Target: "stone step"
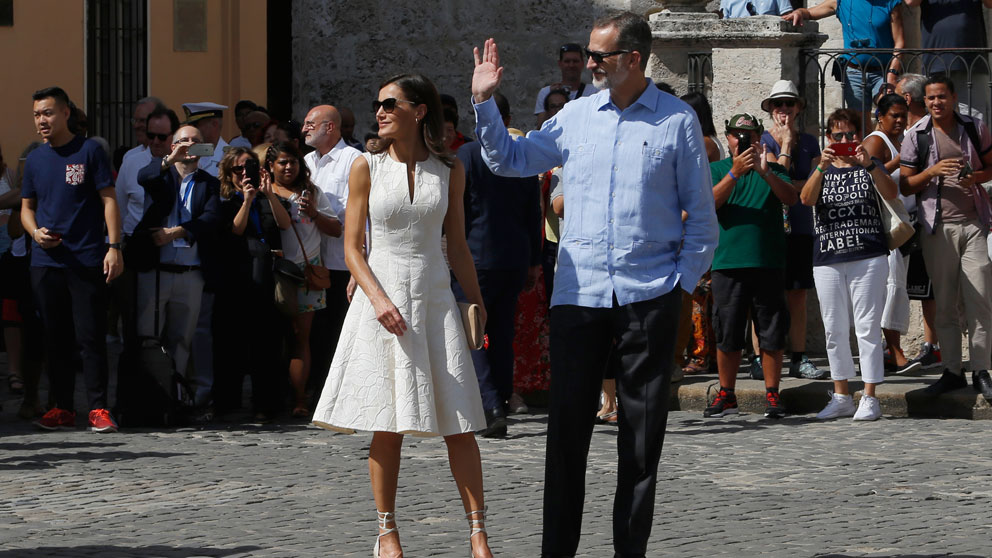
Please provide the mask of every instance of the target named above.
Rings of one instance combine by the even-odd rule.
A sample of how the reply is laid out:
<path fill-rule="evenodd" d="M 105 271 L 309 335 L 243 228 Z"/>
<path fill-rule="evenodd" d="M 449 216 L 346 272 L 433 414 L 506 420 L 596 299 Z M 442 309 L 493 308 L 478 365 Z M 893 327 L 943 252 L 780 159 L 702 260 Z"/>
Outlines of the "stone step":
<path fill-rule="evenodd" d="M 954 418 L 992 420 L 992 406 L 970 384 L 970 372 L 967 376 L 969 383 L 967 387 L 947 393 L 935 398 L 927 396 L 922 390 L 939 378 L 939 368 L 932 368 L 917 375 L 897 376 L 886 376 L 885 382 L 876 388 L 876 395 L 879 399 L 883 414 L 887 416 L 906 417 Z M 781 401 L 790 414 L 816 414 L 829 402 L 827 392 L 834 388 L 831 380 L 812 380 L 792 378 L 784 375 L 780 387 Z M 719 382 L 715 374 L 702 374 L 687 377 L 672 386 L 672 410 L 703 411 L 719 388 Z M 764 382 L 739 375 L 735 388 L 738 404 L 742 412 L 763 413 L 766 405 Z M 861 398 L 863 387 L 863 382 L 851 380 L 850 387 L 856 402 Z"/>

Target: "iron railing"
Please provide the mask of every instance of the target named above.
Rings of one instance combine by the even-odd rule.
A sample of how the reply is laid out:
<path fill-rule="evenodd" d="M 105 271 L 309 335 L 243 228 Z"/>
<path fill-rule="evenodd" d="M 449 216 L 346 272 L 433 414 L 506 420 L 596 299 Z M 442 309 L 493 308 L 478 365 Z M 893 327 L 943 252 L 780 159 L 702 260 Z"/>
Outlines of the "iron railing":
<path fill-rule="evenodd" d="M 687 67 L 688 92 L 697 92 L 705 94 L 709 97 L 712 89 L 713 72 L 712 63 L 712 54 L 709 52 L 688 52 Z"/>
<path fill-rule="evenodd" d="M 850 107 L 862 112 L 863 128 L 867 133 L 869 121 L 873 110 L 873 100 L 865 77 L 870 72 L 881 72 L 884 79 L 888 77 L 888 71 L 894 53 L 893 49 L 810 49 L 800 51 L 800 80 L 797 85 L 801 95 L 817 107 L 821 142 L 827 114 L 839 106 L 827 106 L 827 90 L 832 84 L 842 89 L 848 86 L 848 69 L 860 74 L 862 89 L 859 96 L 862 100 L 861 106 Z M 971 115 L 983 117 L 992 113 L 989 92 L 992 87 L 992 73 L 989 60 L 990 48 L 963 48 L 959 49 L 901 49 L 898 54 L 903 73 L 911 72 L 926 76 L 950 72 L 950 76 L 966 87 L 956 90 L 961 111 L 968 111 Z M 849 58 L 856 55 L 865 55 L 863 65 L 853 65 L 848 63 Z M 847 99 L 840 94 L 840 105 L 846 107 Z"/>
<path fill-rule="evenodd" d="M 147 81 L 147 0 L 87 0 L 87 111 L 89 135 L 105 137 L 112 150 L 120 146 L 133 146 L 135 142 L 131 121 L 134 103 L 146 95 Z"/>

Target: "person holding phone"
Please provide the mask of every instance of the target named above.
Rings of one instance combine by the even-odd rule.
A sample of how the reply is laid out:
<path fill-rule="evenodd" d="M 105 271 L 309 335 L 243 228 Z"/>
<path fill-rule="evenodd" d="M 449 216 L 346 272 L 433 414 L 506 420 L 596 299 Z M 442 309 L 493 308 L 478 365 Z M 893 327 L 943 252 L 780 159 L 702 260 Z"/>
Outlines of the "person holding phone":
<path fill-rule="evenodd" d="M 280 142 L 269 147 L 261 177 L 262 190 L 268 188 L 270 183 L 274 193 L 288 203 L 290 222 L 288 227 L 280 230 L 282 247 L 285 258 L 298 266 L 303 276 L 306 265 L 322 266 L 321 249 L 323 237 L 339 237 L 342 233 L 342 225 L 329 201 L 311 180 L 310 171 L 296 145 L 290 142 Z M 306 391 L 311 366 L 310 335 L 314 313 L 326 307 L 325 289 L 311 289 L 304 280 L 297 294 L 297 313 L 292 318 L 294 339 L 289 366 L 289 373 L 294 399 L 293 417 L 302 419 L 311 417 Z"/>
<path fill-rule="evenodd" d="M 898 188 L 880 160 L 871 158 L 861 144 L 861 114 L 853 109 L 837 109 L 826 120 L 831 144 L 823 150 L 819 164 L 812 172 L 801 193 L 802 203 L 814 207 L 814 276 L 826 338 L 826 347 L 834 390 L 826 407 L 816 415 L 818 419 L 850 417 L 857 421 L 871 421 L 882 417 L 875 389 L 884 379 L 883 345 L 879 334 L 885 300 L 889 265 L 886 235 L 883 227 L 879 196 L 889 201 L 897 196 Z M 855 374 L 848 333 L 853 322 L 857 337 L 860 369 L 865 386 L 864 393 L 856 409 L 848 383 Z"/>
<path fill-rule="evenodd" d="M 198 167 L 200 157 L 192 154 L 202 141 L 202 134 L 194 126 L 182 126 L 174 134 L 170 152 L 165 157 L 155 158 L 138 173 L 138 183 L 145 191 L 147 209 L 135 229 L 135 237 L 147 230 L 150 242 L 142 244 L 137 286 L 137 333 L 139 337 L 158 337 L 169 355 L 174 359 L 177 373 L 186 375 L 193 338 L 200 312 L 203 290 L 218 285 L 219 270 L 216 245 L 220 224 L 218 179 Z M 212 367 L 207 371 L 194 366 L 194 376 L 190 378 L 196 402 L 201 405 L 208 401 L 213 383 Z M 156 300 L 158 313 L 156 330 Z"/>
<path fill-rule="evenodd" d="M 44 331 L 45 352 L 48 358 L 49 388 L 55 404 L 36 424 L 46 430 L 75 428 L 74 405 L 76 368 L 72 354 L 80 350 L 89 411 L 88 422 L 90 429 L 97 432 L 117 432 L 117 424 L 108 410 L 108 374 L 106 341 L 107 285 L 121 274 L 124 264 L 121 252 L 121 220 L 108 158 L 98 143 L 70 131 L 71 103 L 63 88 L 51 87 L 34 92 L 32 111 L 37 132 L 46 143 L 30 153 L 25 163 L 21 194 L 21 218 L 24 230 L 32 239 L 30 270 L 32 288 Z M 109 242 L 104 241 L 104 224 Z"/>
<path fill-rule="evenodd" d="M 289 214 L 282 201 L 276 196 L 269 181 L 262 183 L 258 157 L 248 148 L 236 147 L 229 150 L 219 164 L 221 229 L 218 254 L 221 261 L 221 287 L 216 293 L 213 329 L 216 353 L 225 357 L 217 360 L 213 396 L 216 414 L 221 415 L 237 410 L 241 405 L 242 381 L 245 374 L 250 374 L 252 385 L 252 410 L 256 421 L 268 421 L 280 410 L 282 389 L 279 371 L 286 369 L 282 357 L 282 340 L 286 324 L 273 302 L 272 250 L 281 249 L 280 231 L 290 228 Z"/>
<path fill-rule="evenodd" d="M 922 228 L 920 237 L 927 269 L 931 277 L 937 307 L 936 330 L 942 353 L 943 372 L 941 378 L 926 389 L 927 395 L 934 396 L 967 386 L 962 367 L 960 314 L 957 307 L 961 299 L 969 334 L 969 364 L 974 388 L 992 402 L 992 378 L 988 372 L 992 350 L 992 270 L 987 247 L 988 232 L 992 221 L 992 208 L 987 194 L 980 184 L 992 179 L 992 135 L 983 121 L 957 112 L 958 100 L 953 81 L 944 74 L 929 78 L 925 85 L 925 100 L 929 113 L 908 130 L 901 149 L 901 190 L 904 195 L 916 194 L 919 198 L 918 213 Z"/>
<path fill-rule="evenodd" d="M 738 413 L 738 406 L 734 392 L 743 349 L 746 345 L 746 327 L 750 312 L 757 331 L 767 401 L 765 417 L 782 418 L 786 412 L 778 396 L 786 334 L 789 329 L 789 314 L 785 299 L 784 273 L 786 246 L 782 217 L 782 204 L 791 205 L 799 198 L 785 167 L 768 161 L 769 148 L 759 143 L 763 127 L 757 117 L 744 113 L 733 116 L 726 124 L 726 140 L 732 156 L 710 164 L 720 236 L 712 264 L 711 283 L 716 350 L 720 387 L 716 397 L 704 411 L 704 417 L 721 417 Z"/>

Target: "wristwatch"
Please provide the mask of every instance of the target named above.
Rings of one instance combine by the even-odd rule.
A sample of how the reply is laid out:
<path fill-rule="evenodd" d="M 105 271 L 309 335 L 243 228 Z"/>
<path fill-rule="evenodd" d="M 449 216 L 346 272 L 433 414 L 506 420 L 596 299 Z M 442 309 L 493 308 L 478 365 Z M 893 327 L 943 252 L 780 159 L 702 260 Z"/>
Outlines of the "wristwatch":
<path fill-rule="evenodd" d="M 877 166 L 876 164 L 873 160 L 869 166 L 864 167 L 867 172 L 871 173 Z"/>
<path fill-rule="evenodd" d="M 109 243 L 108 245 L 110 249 L 114 249 L 120 251 L 122 248 L 122 244 L 119 242 L 115 242 L 113 243 Z"/>

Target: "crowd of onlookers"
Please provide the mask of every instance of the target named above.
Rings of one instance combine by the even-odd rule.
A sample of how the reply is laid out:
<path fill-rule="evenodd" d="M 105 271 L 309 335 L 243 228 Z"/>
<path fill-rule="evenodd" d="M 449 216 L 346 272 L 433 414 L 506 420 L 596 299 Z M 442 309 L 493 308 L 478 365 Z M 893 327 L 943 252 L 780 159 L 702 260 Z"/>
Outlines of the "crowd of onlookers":
<path fill-rule="evenodd" d="M 341 242 L 351 165 L 363 150 L 380 150 L 375 129 L 356 139 L 354 113 L 343 107 L 316 105 L 300 121 L 272 118 L 264 107 L 245 99 L 230 108 L 210 102 L 187 102 L 176 112 L 152 96 L 137 101 L 131 117 L 136 145 L 112 150 L 102 138 L 87 138 L 86 115 L 56 86 L 36 92 L 31 106 L 40 140 L 23 149 L 16 164 L 0 162 L 0 220 L 7 232 L 0 241 L 0 293 L 10 392 L 24 395 L 18 415 L 50 430 L 75 425 L 75 377 L 83 372 L 91 429 L 112 432 L 123 424 L 206 422 L 241 411 L 244 378 L 251 380 L 250 416 L 263 422 L 284 414 L 306 420 L 330 364 L 353 289 Z M 929 76 L 904 73 L 899 55 L 847 55 L 841 73 L 846 107 L 829 113 L 823 142 L 800 127 L 805 102 L 791 81 L 778 81 L 760 105 L 764 118 L 745 112 L 733 116 L 718 134 L 706 96 L 695 92 L 681 97 L 698 117 L 710 166 L 721 237 L 710 272 L 684 292 L 673 376 L 718 372 L 720 389 L 703 415 L 715 418 L 738 412 L 734 389 L 739 369 L 766 384 L 768 417 L 785 415 L 778 391 L 783 367 L 793 377 L 834 380 L 829 402 L 819 416 L 873 420 L 882 414 L 875 391 L 887 372 L 906 373 L 940 363 L 944 375 L 926 390 L 935 395 L 966 385 L 961 359 L 961 317 L 969 334 L 972 385 L 992 401 L 990 272 L 987 239 L 992 212 L 982 183 L 992 178 L 992 137 L 982 118 L 988 91 L 969 86 L 971 106 L 959 105 L 962 83 L 980 83 L 981 64 L 966 72 L 955 62 L 929 62 Z M 564 213 L 560 167 L 530 178 L 501 178 L 485 167 L 478 143 L 462 133 L 456 98 L 443 94 L 444 142 L 466 168 L 466 231 L 489 314 L 487 349 L 472 352 L 488 420 L 483 436 L 505 436 L 507 414 L 527 411 L 525 396 L 549 386 L 548 314 Z M 822 3 L 812 9 L 729 0 L 720 4 L 725 18 L 774 13 L 797 23 L 836 14 L 843 24 L 846 48 L 903 47 L 897 0 L 882 9 L 864 0 Z M 581 79 L 590 51 L 570 42 L 557 52 L 561 79 L 539 90 L 532 115 L 538 129 L 573 100 L 599 91 Z M 923 4 L 924 47 L 968 47 L 976 2 Z M 815 366 L 806 352 L 807 295 L 814 287 L 820 304 L 830 371 Z M 922 300 L 926 342 L 911 359 L 899 341 L 909 329 L 909 300 Z M 883 213 L 893 204 L 903 207 L 918 232 L 899 246 L 890 242 Z M 603 382 L 599 423 L 616 424 L 618 403 L 611 365 Z M 856 407 L 847 383 L 856 373 L 848 339 L 854 327 L 865 393 Z M 108 386 L 108 343 L 122 345 L 117 386 Z M 224 120 L 233 116 L 241 134 L 228 142 L 220 136 Z M 508 100 L 495 95 L 506 126 L 512 126 Z M 43 368 L 48 374 L 48 394 L 38 389 Z"/>

